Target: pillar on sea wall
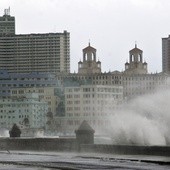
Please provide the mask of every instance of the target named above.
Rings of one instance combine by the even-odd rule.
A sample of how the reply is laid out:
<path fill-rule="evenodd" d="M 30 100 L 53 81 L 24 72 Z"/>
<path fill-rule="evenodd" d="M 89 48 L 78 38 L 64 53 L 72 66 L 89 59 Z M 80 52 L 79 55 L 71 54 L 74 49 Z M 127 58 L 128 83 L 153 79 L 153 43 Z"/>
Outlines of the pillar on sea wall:
<path fill-rule="evenodd" d="M 80 147 L 81 144 L 94 144 L 94 134 L 95 132 L 92 128 L 87 122 L 87 121 L 84 120 L 80 126 L 77 130 L 75 130 L 77 143 Z"/>
<path fill-rule="evenodd" d="M 17 125 L 15 123 L 12 128 L 9 132 L 10 137 L 20 137 L 21 133 L 21 131 Z"/>

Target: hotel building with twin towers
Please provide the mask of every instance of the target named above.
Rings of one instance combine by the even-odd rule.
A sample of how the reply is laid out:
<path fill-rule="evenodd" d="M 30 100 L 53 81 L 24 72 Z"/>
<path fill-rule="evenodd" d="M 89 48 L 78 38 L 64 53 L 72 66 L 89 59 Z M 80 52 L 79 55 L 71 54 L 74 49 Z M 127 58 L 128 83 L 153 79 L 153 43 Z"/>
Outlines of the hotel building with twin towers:
<path fill-rule="evenodd" d="M 89 44 L 83 50 L 82 60 L 78 62 L 78 73 L 70 73 L 70 36 L 69 32 L 65 31 L 62 33 L 26 34 L 15 34 L 15 17 L 10 15 L 10 9 L 5 9 L 4 14 L 0 19 L 0 71 L 0 88 L 0 98 L 21 98 L 28 93 L 38 93 L 40 103 L 45 101 L 48 105 L 48 113 L 41 113 L 45 116 L 47 116 L 46 121 L 44 124 L 45 129 L 51 131 L 53 133 L 55 131 L 63 133 L 74 133 L 74 130 L 80 125 L 83 120 L 87 120 L 90 125 L 95 129 L 103 129 L 109 125 L 109 117 L 116 113 L 123 103 L 142 95 L 154 93 L 160 88 L 167 88 L 168 76 L 167 74 L 163 72 L 154 74 L 148 73 L 148 64 L 143 59 L 143 51 L 137 47 L 137 43 L 133 49 L 129 51 L 129 61 L 125 63 L 125 67 L 124 71 L 118 71 L 102 72 L 102 63 L 97 59 L 97 50 Z M 21 120 L 25 115 L 28 116 L 32 112 L 22 113 L 18 113 L 18 109 L 14 112 L 20 116 L 20 123 L 23 127 L 23 120 Z M 0 124 L 6 122 L 11 122 L 12 115 L 9 121 L 6 116 L 6 119 L 0 120 Z M 5 112 L 2 113 L 0 108 L 0 116 L 4 116 Z M 7 114 L 12 114 L 10 108 L 5 109 L 11 112 Z M 28 120 L 31 124 L 32 119 Z"/>

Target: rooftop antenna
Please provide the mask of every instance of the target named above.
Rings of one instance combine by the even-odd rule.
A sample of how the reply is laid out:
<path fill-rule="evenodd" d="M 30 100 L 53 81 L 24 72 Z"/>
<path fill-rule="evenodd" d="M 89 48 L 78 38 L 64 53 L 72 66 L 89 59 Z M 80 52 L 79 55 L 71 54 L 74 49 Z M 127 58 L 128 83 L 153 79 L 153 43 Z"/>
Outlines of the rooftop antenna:
<path fill-rule="evenodd" d="M 9 5 L 8 11 L 8 15 L 10 15 L 10 7 Z"/>
<path fill-rule="evenodd" d="M 137 48 L 137 41 L 135 41 L 135 48 Z"/>
<path fill-rule="evenodd" d="M 90 38 L 89 40 L 89 47 L 90 45 Z"/>
<path fill-rule="evenodd" d="M 4 15 L 10 15 L 10 6 L 8 9 L 4 9 Z"/>
<path fill-rule="evenodd" d="M 4 9 L 4 15 L 6 15 L 6 9 Z"/>

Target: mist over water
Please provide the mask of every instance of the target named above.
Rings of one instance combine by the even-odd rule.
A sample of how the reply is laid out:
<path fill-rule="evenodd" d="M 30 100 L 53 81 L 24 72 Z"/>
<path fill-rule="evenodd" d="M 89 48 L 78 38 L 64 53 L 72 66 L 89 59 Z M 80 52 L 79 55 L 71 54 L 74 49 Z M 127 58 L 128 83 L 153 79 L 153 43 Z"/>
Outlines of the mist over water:
<path fill-rule="evenodd" d="M 121 110 L 117 112 L 111 117 L 110 116 L 111 122 L 111 129 L 109 130 L 109 134 L 112 138 L 114 144 L 125 144 L 148 145 L 170 145 L 170 89 L 168 90 L 160 91 L 156 93 L 151 95 L 147 95 L 139 97 L 130 102 L 125 104 Z"/>
<path fill-rule="evenodd" d="M 8 130 L 4 128 L 0 128 L 0 137 L 9 137 L 9 130 Z"/>

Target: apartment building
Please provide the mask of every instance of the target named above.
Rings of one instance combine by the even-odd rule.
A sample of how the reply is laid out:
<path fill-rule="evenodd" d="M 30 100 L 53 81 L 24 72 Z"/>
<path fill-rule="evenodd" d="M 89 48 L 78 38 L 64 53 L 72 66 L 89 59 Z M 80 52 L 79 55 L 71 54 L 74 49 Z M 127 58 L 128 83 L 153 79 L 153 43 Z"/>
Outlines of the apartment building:
<path fill-rule="evenodd" d="M 121 107 L 123 100 L 123 87 L 121 86 L 98 85 L 97 85 L 80 85 L 82 86 L 66 87 L 65 90 L 65 117 L 61 117 L 57 119 L 56 120 L 57 124 L 62 124 L 62 128 L 61 131 L 72 134 L 76 128 L 78 128 L 83 121 L 84 120 L 88 121 L 88 122 L 96 131 L 100 131 L 105 129 L 110 126 L 109 125 L 109 117 L 115 114 L 117 110 Z"/>
<path fill-rule="evenodd" d="M 0 70 L 6 70 L 10 73 L 29 73 L 34 72 L 59 73 L 70 73 L 70 36 L 69 32 L 65 31 L 62 33 L 50 33 L 38 34 L 40 33 L 32 34 L 15 34 L 15 17 L 11 16 L 9 9 L 6 9 L 3 16 L 0 19 Z"/>
<path fill-rule="evenodd" d="M 164 38 L 162 38 L 162 71 L 168 74 L 170 74 L 170 34 L 168 37 Z"/>
<path fill-rule="evenodd" d="M 41 128 L 45 128 L 46 122 L 46 115 L 48 111 L 48 107 L 47 103 L 43 101 L 39 101 L 38 96 L 35 94 L 27 94 L 24 96 L 15 98 L 5 99 L 0 99 L 0 127 L 2 128 L 11 129 L 13 125 L 13 124 L 17 124 L 21 129 L 28 128 L 37 129 Z"/>
<path fill-rule="evenodd" d="M 61 85 L 57 79 L 56 81 L 56 78 L 54 74 L 42 73 L 33 72 L 29 74 L 24 74 L 8 73 L 8 72 L 4 70 L 0 70 L 0 98 L 9 98 L 11 95 L 11 90 L 15 88 L 26 88 L 51 87 L 60 87 Z M 23 91 L 22 90 L 17 93 L 23 94 L 25 92 Z"/>
<path fill-rule="evenodd" d="M 57 108 L 60 102 L 60 98 L 57 96 L 56 91 L 57 87 L 29 87 L 25 88 L 15 88 L 11 89 L 11 95 L 12 99 L 14 97 L 18 98 L 16 97 L 22 97 L 26 95 L 27 94 L 35 94 L 33 93 L 37 94 L 40 101 L 45 101 L 48 105 L 48 112 L 50 112 L 54 115 L 56 114 L 57 110 Z"/>

